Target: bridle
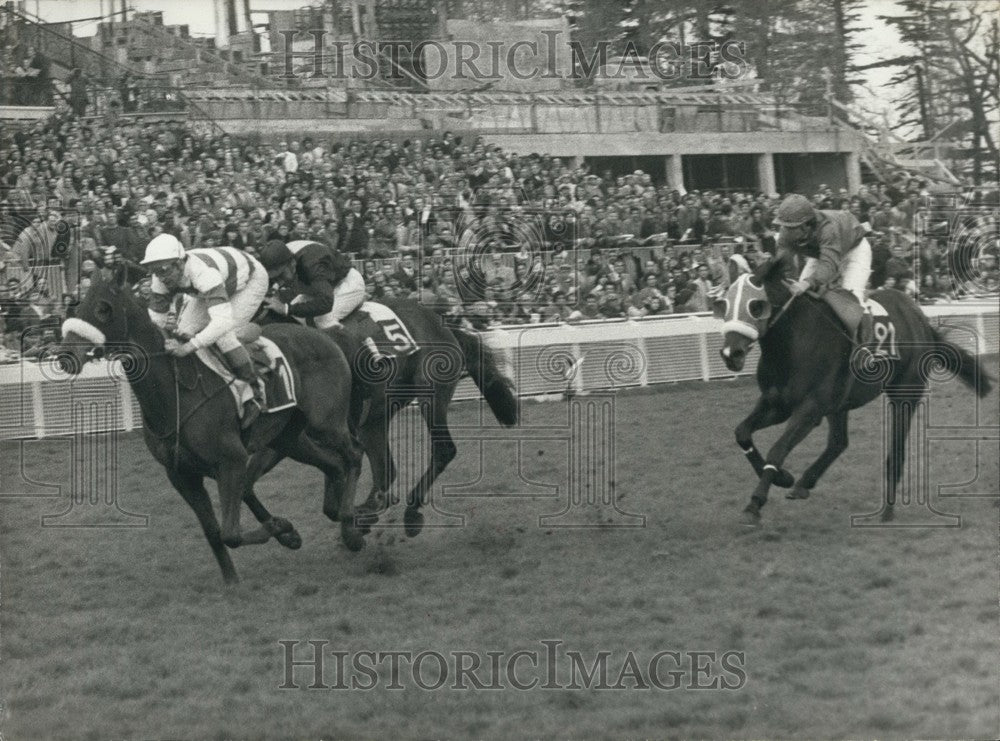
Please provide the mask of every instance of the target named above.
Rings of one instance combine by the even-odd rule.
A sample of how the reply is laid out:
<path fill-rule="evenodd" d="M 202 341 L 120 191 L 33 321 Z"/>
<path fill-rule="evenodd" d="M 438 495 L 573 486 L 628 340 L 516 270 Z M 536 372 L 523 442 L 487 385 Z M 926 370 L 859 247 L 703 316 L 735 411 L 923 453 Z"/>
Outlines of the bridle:
<path fill-rule="evenodd" d="M 143 426 L 155 439 L 162 440 L 174 435 L 173 454 L 173 469 L 178 471 L 180 452 L 180 433 L 183 424 L 187 422 L 201 407 L 231 385 L 232 381 L 210 394 L 203 393 L 202 399 L 181 418 L 180 392 L 181 388 L 180 373 L 178 366 L 178 358 L 165 350 L 151 352 L 141 348 L 144 356 L 148 358 L 170 356 L 171 360 L 175 402 L 175 423 L 173 429 L 169 429 L 164 433 L 159 433 L 154 430 L 144 412 L 141 411 Z M 196 366 L 196 377 L 193 384 L 189 386 L 185 385 L 183 389 L 191 391 L 203 386 L 201 369 Z M 131 335 L 127 308 L 122 308 L 122 312 L 124 328 L 124 336 L 127 340 Z M 174 337 L 181 338 L 176 332 L 170 332 Z"/>

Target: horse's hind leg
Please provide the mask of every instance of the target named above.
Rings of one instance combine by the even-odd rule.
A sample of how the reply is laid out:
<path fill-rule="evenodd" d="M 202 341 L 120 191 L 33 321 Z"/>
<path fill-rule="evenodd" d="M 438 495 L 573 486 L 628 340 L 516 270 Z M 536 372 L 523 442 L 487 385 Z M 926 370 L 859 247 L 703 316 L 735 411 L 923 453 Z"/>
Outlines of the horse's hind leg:
<path fill-rule="evenodd" d="M 744 524 L 756 525 L 760 519 L 760 510 L 766 503 L 769 489 L 777 476 L 785 459 L 792 449 L 803 440 L 823 417 L 813 401 L 805 401 L 793 412 L 783 433 L 769 451 L 764 465 L 762 474 L 749 503 L 744 510 Z"/>
<path fill-rule="evenodd" d="M 295 460 L 319 468 L 325 474 L 324 501 L 323 511 L 331 520 L 340 522 L 343 543 L 353 552 L 364 546 L 363 533 L 359 531 L 354 520 L 354 498 L 362 457 L 362 449 L 357 440 L 346 429 L 340 434 L 330 432 L 322 433 L 314 430 L 301 436 L 289 450 L 289 456 Z"/>
<path fill-rule="evenodd" d="M 388 422 L 384 405 L 382 409 L 372 409 L 369 419 L 359 432 L 360 441 L 368 458 L 372 474 L 372 488 L 366 500 L 359 508 L 359 512 L 372 515 L 382 512 L 389 506 L 389 490 L 396 478 L 397 473 L 388 438 Z M 369 525 L 377 521 L 377 517 L 370 517 Z"/>
<path fill-rule="evenodd" d="M 759 479 L 764 473 L 765 462 L 753 441 L 752 434 L 757 431 L 783 422 L 789 417 L 789 413 L 768 399 L 766 395 L 762 394 L 750 414 L 735 429 L 736 442 L 747 458 Z M 774 478 L 773 484 L 782 488 L 787 488 L 793 485 L 794 479 L 790 473 L 782 469 L 778 471 Z"/>
<path fill-rule="evenodd" d="M 222 572 L 225 583 L 235 583 L 239 581 L 237 574 L 228 551 L 222 540 L 219 526 L 208 494 L 203 485 L 203 477 L 197 474 L 168 468 L 167 475 L 172 484 L 193 510 Z"/>
<path fill-rule="evenodd" d="M 272 536 L 284 547 L 295 550 L 301 547 L 302 539 L 290 521 L 272 515 L 254 493 L 254 484 L 264 475 L 275 467 L 287 454 L 271 448 L 267 448 L 252 455 L 248 464 L 246 488 L 243 500 L 262 526 L 262 533 L 268 537 Z"/>
<path fill-rule="evenodd" d="M 456 385 L 441 385 L 436 387 L 434 396 L 429 404 L 425 403 L 420 405 L 420 411 L 426 422 L 431 435 L 431 462 L 424 474 L 407 496 L 404 523 L 407 535 L 412 537 L 420 533 L 425 519 L 419 509 L 426 501 L 428 492 L 436 479 L 456 456 L 457 450 L 449 430 L 447 420 L 447 410 Z"/>
<path fill-rule="evenodd" d="M 888 441 L 889 449 L 885 466 L 885 497 L 881 514 L 881 521 L 891 521 L 894 517 L 894 508 L 897 487 L 900 481 L 905 461 L 907 440 L 913 416 L 922 397 L 911 392 L 899 392 L 887 391 L 889 404 L 890 426 Z"/>
<path fill-rule="evenodd" d="M 786 498 L 792 499 L 804 499 L 809 497 L 810 491 L 827 469 L 848 447 L 848 411 L 844 410 L 828 415 L 829 430 L 826 447 L 820 456 L 803 474 Z"/>

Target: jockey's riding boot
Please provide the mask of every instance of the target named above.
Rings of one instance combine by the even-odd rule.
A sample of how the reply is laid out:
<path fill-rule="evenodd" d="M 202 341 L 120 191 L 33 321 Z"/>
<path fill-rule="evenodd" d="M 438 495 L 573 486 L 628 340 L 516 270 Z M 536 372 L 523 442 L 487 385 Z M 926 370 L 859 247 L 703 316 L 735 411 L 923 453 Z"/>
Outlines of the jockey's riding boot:
<path fill-rule="evenodd" d="M 859 344 L 866 345 L 870 343 L 874 340 L 874 323 L 873 316 L 870 311 L 865 310 L 862 316 L 859 326 Z"/>
<path fill-rule="evenodd" d="M 235 376 L 241 380 L 247 382 L 253 392 L 253 398 L 244 405 L 241 427 L 245 429 L 251 426 L 263 409 L 264 403 L 259 380 L 248 351 L 245 346 L 241 346 L 224 354 Z"/>
<path fill-rule="evenodd" d="M 874 340 L 874 327 L 872 314 L 866 309 L 862 315 L 857 332 L 858 354 L 860 360 L 865 366 L 877 361 L 875 353 L 868 345 Z"/>

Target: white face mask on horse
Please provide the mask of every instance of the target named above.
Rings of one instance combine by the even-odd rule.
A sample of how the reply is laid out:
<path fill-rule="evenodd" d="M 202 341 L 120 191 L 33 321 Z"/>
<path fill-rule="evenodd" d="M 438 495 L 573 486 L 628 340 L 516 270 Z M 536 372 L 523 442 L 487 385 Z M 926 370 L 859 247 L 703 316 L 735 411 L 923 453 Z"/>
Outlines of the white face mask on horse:
<path fill-rule="evenodd" d="M 766 329 L 772 311 L 772 307 L 763 286 L 754 283 L 751 274 L 742 274 L 729 288 L 725 297 L 717 301 L 713 308 L 715 317 L 724 321 L 721 330 L 722 334 L 735 333 L 742 335 L 752 342 L 756 341 Z"/>

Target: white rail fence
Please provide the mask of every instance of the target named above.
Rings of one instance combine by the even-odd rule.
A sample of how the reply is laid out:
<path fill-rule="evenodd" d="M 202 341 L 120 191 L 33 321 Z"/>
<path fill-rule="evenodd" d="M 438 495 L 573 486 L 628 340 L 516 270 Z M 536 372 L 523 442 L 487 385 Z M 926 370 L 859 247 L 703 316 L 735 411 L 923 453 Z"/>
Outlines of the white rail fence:
<path fill-rule="evenodd" d="M 708 315 L 682 315 L 635 320 L 607 321 L 573 324 L 516 326 L 487 332 L 488 343 L 505 354 L 507 368 L 520 396 L 541 396 L 573 390 L 577 393 L 695 380 L 708 381 L 734 378 L 719 358 L 719 322 Z M 96 362 L 89 364 L 78 378 L 70 380 L 50 363 L 22 363 L 0 366 L 0 440 L 32 438 L 141 428 L 141 412 L 117 363 Z M 956 344 L 978 354 L 1000 353 L 1000 310 L 996 303 L 963 303 L 926 307 L 925 312 Z M 462 400 L 480 397 L 470 379 L 463 379 L 454 398 Z M 743 376 L 754 372 L 757 360 L 756 349 L 748 360 Z"/>

